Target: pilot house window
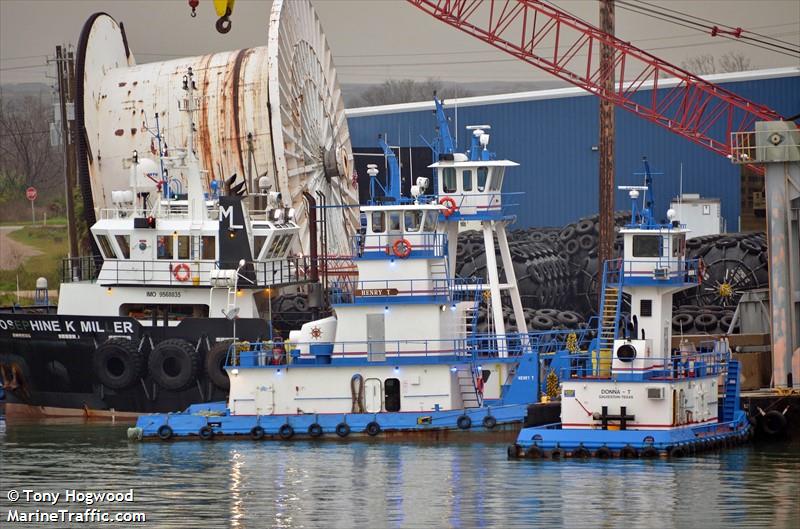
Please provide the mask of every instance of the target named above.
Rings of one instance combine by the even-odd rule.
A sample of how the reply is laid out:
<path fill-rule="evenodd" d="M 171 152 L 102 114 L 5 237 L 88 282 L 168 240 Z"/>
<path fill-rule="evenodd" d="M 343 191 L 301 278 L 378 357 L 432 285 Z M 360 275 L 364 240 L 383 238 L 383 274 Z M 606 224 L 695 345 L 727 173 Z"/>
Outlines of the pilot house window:
<path fill-rule="evenodd" d="M 208 260 L 216 260 L 215 236 L 201 236 L 201 259 Z"/>
<path fill-rule="evenodd" d="M 157 255 L 158 259 L 163 259 L 170 260 L 173 258 L 172 235 L 162 235 L 157 237 Z"/>
<path fill-rule="evenodd" d="M 443 193 L 455 193 L 457 190 L 457 183 L 456 172 L 455 168 L 449 167 L 443 169 Z"/>
<path fill-rule="evenodd" d="M 406 211 L 404 215 L 405 229 L 406 232 L 415 232 L 419 231 L 421 222 L 421 211 Z"/>
<path fill-rule="evenodd" d="M 660 255 L 661 236 L 637 235 L 633 235 L 633 257 L 659 257 Z"/>
<path fill-rule="evenodd" d="M 106 235 L 97 235 L 97 239 L 102 253 L 104 258 L 109 259 L 116 259 L 117 256 L 112 247 Z"/>
<path fill-rule="evenodd" d="M 177 258 L 182 260 L 186 260 L 191 259 L 191 251 L 190 236 L 178 236 L 177 239 L 178 247 Z"/>
<path fill-rule="evenodd" d="M 485 189 L 488 176 L 488 167 L 479 167 L 477 171 L 477 187 L 479 192 L 483 192 Z"/>
<path fill-rule="evenodd" d="M 462 175 L 463 191 L 472 191 L 473 187 L 472 170 L 463 170 Z"/>
<path fill-rule="evenodd" d="M 124 259 L 130 259 L 130 248 L 129 235 L 116 235 L 115 238 L 118 245 L 122 253 Z"/>
<path fill-rule="evenodd" d="M 372 233 L 383 233 L 385 230 L 385 219 L 384 212 L 372 212 Z"/>

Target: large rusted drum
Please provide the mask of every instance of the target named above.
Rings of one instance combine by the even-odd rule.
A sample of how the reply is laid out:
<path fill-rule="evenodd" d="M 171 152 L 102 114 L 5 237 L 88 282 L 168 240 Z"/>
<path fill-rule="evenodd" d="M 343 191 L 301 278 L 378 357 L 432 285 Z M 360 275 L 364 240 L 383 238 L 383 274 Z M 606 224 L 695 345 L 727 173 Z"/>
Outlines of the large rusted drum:
<path fill-rule="evenodd" d="M 205 171 L 206 185 L 237 175 L 251 191 L 257 190 L 259 178 L 267 176 L 271 191 L 280 192 L 285 206 L 295 208 L 297 221 L 306 232 L 300 236 L 305 251 L 309 245 L 306 207 L 301 193 L 306 190 L 326 206 L 355 205 L 358 201 L 357 183 L 353 176 L 352 153 L 343 102 L 332 57 L 316 13 L 308 0 L 273 1 L 266 46 L 138 65 L 122 25 L 106 14 L 94 14 L 85 24 L 78 45 L 76 111 L 79 135 L 79 177 L 87 221 L 91 226 L 104 208 L 110 208 L 112 192 L 128 188 L 131 151 L 158 161 L 159 143 L 153 133 L 161 134 L 161 149 L 185 148 L 188 134 L 177 104 L 183 99 L 182 80 L 191 66 L 197 88 L 199 110 L 195 116 L 195 150 Z M 347 238 L 357 229 L 357 209 L 325 207 L 327 250 L 330 254 L 347 252 Z"/>

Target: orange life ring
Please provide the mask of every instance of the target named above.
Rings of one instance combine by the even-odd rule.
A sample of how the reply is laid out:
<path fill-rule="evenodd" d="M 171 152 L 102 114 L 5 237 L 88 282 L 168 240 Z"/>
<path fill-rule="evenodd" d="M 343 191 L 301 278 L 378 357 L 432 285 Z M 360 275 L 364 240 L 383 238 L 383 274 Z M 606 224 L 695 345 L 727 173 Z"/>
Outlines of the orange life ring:
<path fill-rule="evenodd" d="M 408 240 L 404 239 L 398 239 L 393 245 L 393 251 L 396 256 L 402 259 L 408 258 L 411 253 L 412 249 L 411 243 Z"/>
<path fill-rule="evenodd" d="M 443 213 L 446 218 L 450 216 L 457 211 L 458 208 L 455 201 L 452 197 L 447 197 L 447 196 L 440 199 L 439 204 L 447 206 Z"/>
<path fill-rule="evenodd" d="M 190 266 L 184 263 L 178 263 L 173 269 L 173 274 L 176 280 L 182 282 L 186 282 L 191 276 Z"/>

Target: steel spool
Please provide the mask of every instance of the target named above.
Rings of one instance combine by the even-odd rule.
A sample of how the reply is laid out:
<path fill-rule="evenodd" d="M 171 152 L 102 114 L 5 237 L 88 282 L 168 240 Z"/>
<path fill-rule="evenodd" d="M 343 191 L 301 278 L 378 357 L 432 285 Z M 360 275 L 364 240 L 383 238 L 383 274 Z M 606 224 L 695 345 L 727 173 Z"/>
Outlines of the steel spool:
<path fill-rule="evenodd" d="M 194 147 L 207 180 L 223 180 L 235 174 L 253 191 L 260 176 L 268 176 L 271 191 L 282 192 L 283 206 L 296 208 L 304 252 L 308 249 L 307 213 L 302 191 L 323 193 L 329 206 L 358 203 L 358 188 L 354 180 L 350 137 L 332 55 L 316 13 L 309 0 L 273 1 L 265 46 L 137 65 L 122 25 L 105 13 L 94 14 L 84 25 L 77 51 L 77 93 L 76 116 L 79 134 L 79 178 L 87 223 L 94 224 L 101 209 L 111 207 L 111 191 L 128 188 L 129 171 L 126 160 L 133 152 L 158 160 L 157 142 L 144 126 L 155 128 L 157 115 L 166 150 L 186 147 L 186 121 L 178 110 L 178 101 L 183 99 L 182 80 L 191 66 L 197 88 L 199 111 L 195 114 L 196 140 Z M 328 253 L 347 253 L 349 237 L 358 228 L 356 208 L 326 208 Z"/>

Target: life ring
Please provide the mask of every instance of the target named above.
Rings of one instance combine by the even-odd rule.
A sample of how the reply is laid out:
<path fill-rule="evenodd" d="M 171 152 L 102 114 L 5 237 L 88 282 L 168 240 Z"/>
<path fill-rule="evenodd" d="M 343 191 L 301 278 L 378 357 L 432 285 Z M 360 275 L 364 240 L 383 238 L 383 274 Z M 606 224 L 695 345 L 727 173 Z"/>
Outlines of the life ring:
<path fill-rule="evenodd" d="M 292 426 L 287 423 L 279 427 L 278 433 L 281 438 L 285 440 L 291 439 L 294 435 L 294 430 Z"/>
<path fill-rule="evenodd" d="M 214 436 L 214 432 L 212 428 L 208 425 L 203 425 L 205 426 L 201 427 L 198 433 L 199 437 L 204 440 L 211 440 Z"/>
<path fill-rule="evenodd" d="M 412 249 L 411 243 L 406 239 L 398 239 L 393 245 L 393 251 L 396 256 L 402 259 L 408 258 L 411 253 Z"/>
<path fill-rule="evenodd" d="M 250 434 L 251 439 L 256 440 L 260 440 L 264 437 L 265 433 L 265 432 L 264 428 L 259 425 L 255 426 L 251 429 Z"/>
<path fill-rule="evenodd" d="M 189 265 L 185 263 L 179 263 L 173 267 L 173 275 L 176 280 L 180 282 L 186 282 L 191 276 L 191 271 Z"/>
<path fill-rule="evenodd" d="M 444 197 L 439 200 L 439 204 L 447 207 L 442 213 L 446 218 L 452 216 L 456 212 L 458 208 L 455 201 L 452 197 Z"/>

